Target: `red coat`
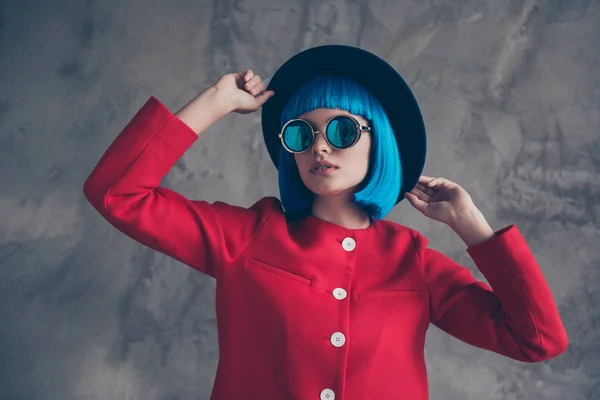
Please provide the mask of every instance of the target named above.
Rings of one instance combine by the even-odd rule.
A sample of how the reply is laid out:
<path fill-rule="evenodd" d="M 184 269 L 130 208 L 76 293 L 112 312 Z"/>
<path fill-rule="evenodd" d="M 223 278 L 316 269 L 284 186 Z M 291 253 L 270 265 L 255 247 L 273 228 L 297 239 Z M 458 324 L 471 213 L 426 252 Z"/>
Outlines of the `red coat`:
<path fill-rule="evenodd" d="M 211 400 L 295 399 L 302 400 L 427 399 L 428 389 L 424 350 L 426 331 L 431 323 L 467 343 L 525 362 L 541 362 L 562 353 L 567 347 L 567 336 L 546 282 L 524 238 L 514 224 L 497 231 L 494 239 L 466 249 L 493 289 L 474 278 L 468 269 L 441 253 L 427 247 L 427 239 L 417 231 L 390 221 L 377 221 L 366 229 L 351 230 L 311 216 L 298 223 L 287 223 L 278 198 L 264 197 L 249 208 L 189 199 L 160 185 L 162 179 L 199 137 L 153 96 L 115 140 L 85 183 L 84 192 L 88 200 L 105 219 L 129 237 L 217 279 L 216 304 L 220 358 Z"/>

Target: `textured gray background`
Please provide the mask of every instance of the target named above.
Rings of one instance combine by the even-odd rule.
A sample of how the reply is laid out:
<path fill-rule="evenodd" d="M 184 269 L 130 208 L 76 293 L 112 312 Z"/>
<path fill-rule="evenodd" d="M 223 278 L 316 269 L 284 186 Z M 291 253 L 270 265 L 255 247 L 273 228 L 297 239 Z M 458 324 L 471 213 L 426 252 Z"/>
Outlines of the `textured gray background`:
<path fill-rule="evenodd" d="M 600 3 L 596 0 L 429 0 L 212 0 L 103 0 L 1 0 L 0 5 L 0 396 L 1 400 L 208 399 L 218 358 L 214 309 L 214 281 L 123 236 L 100 217 L 84 199 L 81 186 L 105 150 L 150 95 L 155 95 L 174 111 L 224 73 L 248 67 L 267 79 L 284 60 L 302 49 L 324 43 L 353 44 L 378 53 L 401 71 L 422 105 L 429 134 L 429 150 L 425 173 L 457 181 L 468 190 L 495 230 L 515 222 L 526 237 L 551 286 L 570 336 L 570 349 L 559 358 L 539 364 L 523 364 L 467 346 L 433 328 L 429 332 L 426 352 L 432 399 L 600 399 L 600 286 L 600 201 L 600 113 Z M 261 140 L 259 114 L 228 116 L 207 130 L 162 183 L 192 198 L 249 206 L 264 195 L 278 195 L 276 175 Z M 418 229 L 430 238 L 431 245 L 472 269 L 473 265 L 462 242 L 447 227 L 425 219 L 403 201 L 387 218 Z"/>

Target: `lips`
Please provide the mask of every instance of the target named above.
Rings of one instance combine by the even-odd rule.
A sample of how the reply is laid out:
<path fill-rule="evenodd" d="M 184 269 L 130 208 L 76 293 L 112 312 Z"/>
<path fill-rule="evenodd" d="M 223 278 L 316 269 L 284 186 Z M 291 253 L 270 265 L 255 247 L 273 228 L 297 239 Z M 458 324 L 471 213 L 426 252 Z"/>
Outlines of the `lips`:
<path fill-rule="evenodd" d="M 321 167 L 331 167 L 335 169 L 336 169 L 340 168 L 336 165 L 330 162 L 326 161 L 315 161 L 311 166 L 310 171 L 313 172 L 317 169 Z"/>

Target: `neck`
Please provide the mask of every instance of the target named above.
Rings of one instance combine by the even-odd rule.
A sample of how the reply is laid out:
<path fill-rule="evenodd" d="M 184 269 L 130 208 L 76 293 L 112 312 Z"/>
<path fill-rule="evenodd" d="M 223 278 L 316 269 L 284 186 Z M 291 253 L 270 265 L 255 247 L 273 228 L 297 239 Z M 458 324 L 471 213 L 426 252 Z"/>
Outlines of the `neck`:
<path fill-rule="evenodd" d="M 350 202 L 350 198 L 346 196 L 315 196 L 312 209 L 312 214 L 318 218 L 341 226 L 348 229 L 363 229 L 369 227 L 370 223 L 368 215 L 355 204 Z"/>

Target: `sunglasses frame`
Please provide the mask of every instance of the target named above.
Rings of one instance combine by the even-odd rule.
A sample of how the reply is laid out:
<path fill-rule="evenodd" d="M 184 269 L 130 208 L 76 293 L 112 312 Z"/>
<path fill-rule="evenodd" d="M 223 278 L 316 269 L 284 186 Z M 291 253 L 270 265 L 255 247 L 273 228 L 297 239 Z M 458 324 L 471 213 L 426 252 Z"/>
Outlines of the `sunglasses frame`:
<path fill-rule="evenodd" d="M 308 121 L 299 118 L 290 120 L 284 124 L 278 136 L 281 141 L 282 145 L 287 151 L 291 153 L 298 154 L 303 153 L 307 151 L 313 146 L 315 139 L 317 133 L 322 133 L 326 142 L 332 147 L 339 150 L 343 150 L 348 149 L 354 146 L 360 139 L 362 132 L 366 131 L 368 132 L 372 131 L 371 127 L 366 126 L 362 126 L 355 118 L 347 115 L 336 115 L 326 122 L 324 132 L 319 131 L 315 131 L 312 125 Z M 352 144 L 347 147 L 342 148 L 335 146 L 331 143 L 327 137 L 326 131 L 331 121 L 339 117 L 343 117 L 347 118 L 353 122 L 356 128 L 357 134 L 355 139 Z M 301 151 L 295 151 L 289 148 L 285 143 L 283 139 L 283 134 L 287 126 L 291 123 L 296 121 L 300 121 L 306 123 L 310 128 L 313 134 L 311 143 L 305 150 Z"/>

